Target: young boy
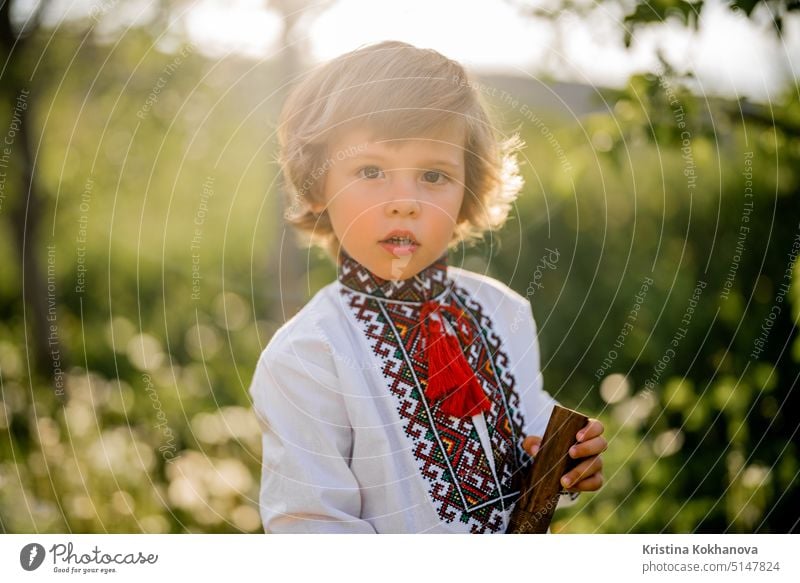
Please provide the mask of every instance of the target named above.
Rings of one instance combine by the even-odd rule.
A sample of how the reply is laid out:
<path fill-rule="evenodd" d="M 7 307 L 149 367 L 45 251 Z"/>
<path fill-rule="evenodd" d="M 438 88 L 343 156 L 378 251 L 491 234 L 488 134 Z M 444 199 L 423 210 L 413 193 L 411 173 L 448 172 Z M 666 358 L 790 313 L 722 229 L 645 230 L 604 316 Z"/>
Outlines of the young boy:
<path fill-rule="evenodd" d="M 261 515 L 266 532 L 477 532 L 504 532 L 518 492 L 517 479 L 535 454 L 555 402 L 542 388 L 536 330 L 529 301 L 496 280 L 446 264 L 448 248 L 502 225 L 521 185 L 512 151 L 516 141 L 498 141 L 474 86 L 461 66 L 436 52 L 397 42 L 385 42 L 348 53 L 315 70 L 296 87 L 285 105 L 280 125 L 281 163 L 292 202 L 288 221 L 326 249 L 338 266 L 338 280 L 321 289 L 302 310 L 277 331 L 259 360 L 250 391 L 264 428 Z M 579 491 L 597 490 L 602 484 L 600 453 L 606 448 L 601 422 L 592 419 L 578 434 L 571 456 L 584 459 L 561 481 L 573 500 Z"/>

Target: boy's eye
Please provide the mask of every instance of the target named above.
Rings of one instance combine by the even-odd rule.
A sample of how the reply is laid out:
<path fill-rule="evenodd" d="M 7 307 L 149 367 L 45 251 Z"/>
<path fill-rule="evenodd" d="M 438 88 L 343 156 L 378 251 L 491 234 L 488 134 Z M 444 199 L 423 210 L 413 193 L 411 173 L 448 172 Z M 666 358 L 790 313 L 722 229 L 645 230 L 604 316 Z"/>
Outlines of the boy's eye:
<path fill-rule="evenodd" d="M 437 171 L 426 171 L 423 175 L 423 179 L 427 182 L 433 184 L 446 181 L 448 177 L 444 173 Z"/>
<path fill-rule="evenodd" d="M 367 166 L 360 169 L 359 172 L 360 176 L 367 179 L 373 180 L 381 177 L 382 171 L 376 166 Z"/>

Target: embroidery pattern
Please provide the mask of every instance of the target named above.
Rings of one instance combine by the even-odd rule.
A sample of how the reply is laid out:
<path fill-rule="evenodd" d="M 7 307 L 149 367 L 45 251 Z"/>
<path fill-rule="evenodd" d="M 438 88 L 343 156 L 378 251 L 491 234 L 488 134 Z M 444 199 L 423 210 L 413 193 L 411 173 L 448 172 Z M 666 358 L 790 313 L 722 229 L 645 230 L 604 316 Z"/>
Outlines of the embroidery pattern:
<path fill-rule="evenodd" d="M 350 257 L 345 257 L 340 267 L 341 294 L 381 365 L 380 370 L 393 397 L 420 473 L 429 484 L 428 494 L 442 521 L 449 523 L 460 521 L 468 525 L 472 532 L 496 532 L 503 527 L 502 511 L 516 499 L 513 480 L 527 456 L 521 448 L 521 428 L 524 424 L 507 356 L 501 348 L 501 343 L 481 305 L 464 289 L 456 286 L 448 279 L 444 257 L 413 278 L 396 283 L 378 279 Z M 493 473 L 472 420 L 457 419 L 439 411 L 438 403 L 428 403 L 423 394 L 427 381 L 427 363 L 416 357 L 420 347 L 419 311 L 421 302 L 441 294 L 441 303 L 464 309 L 470 326 L 476 332 L 474 341 L 464 353 L 493 404 L 485 418 L 497 473 Z"/>

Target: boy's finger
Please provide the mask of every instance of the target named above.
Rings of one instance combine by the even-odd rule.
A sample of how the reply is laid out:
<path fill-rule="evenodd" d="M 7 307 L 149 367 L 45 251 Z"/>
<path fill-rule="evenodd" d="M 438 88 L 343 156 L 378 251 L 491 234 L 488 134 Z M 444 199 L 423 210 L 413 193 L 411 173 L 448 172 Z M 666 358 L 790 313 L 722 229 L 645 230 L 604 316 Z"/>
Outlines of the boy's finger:
<path fill-rule="evenodd" d="M 603 424 L 599 420 L 591 418 L 587 423 L 576 435 L 577 440 L 581 442 L 598 436 L 602 434 L 604 430 Z"/>
<path fill-rule="evenodd" d="M 601 436 L 599 436 L 573 446 L 569 449 L 569 455 L 574 459 L 586 457 L 599 454 L 607 450 L 608 444 L 605 438 Z"/>
<path fill-rule="evenodd" d="M 604 482 L 604 478 L 602 472 L 598 472 L 587 478 L 582 480 L 573 486 L 569 491 L 595 491 L 600 489 Z"/>
<path fill-rule="evenodd" d="M 532 456 L 534 456 L 537 454 L 541 444 L 542 438 L 541 436 L 527 436 L 523 441 L 523 449 L 527 452 Z"/>
<path fill-rule="evenodd" d="M 562 477 L 561 483 L 564 488 L 570 488 L 583 479 L 588 477 L 602 470 L 603 464 L 602 458 L 599 456 L 593 456 L 580 463 L 573 469 Z"/>

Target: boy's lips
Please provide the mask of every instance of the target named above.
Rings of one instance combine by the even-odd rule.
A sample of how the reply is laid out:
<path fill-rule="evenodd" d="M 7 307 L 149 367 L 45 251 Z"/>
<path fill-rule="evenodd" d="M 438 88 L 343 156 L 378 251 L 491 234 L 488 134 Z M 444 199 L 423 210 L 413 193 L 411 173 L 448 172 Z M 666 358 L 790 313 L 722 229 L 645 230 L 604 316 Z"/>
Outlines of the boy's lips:
<path fill-rule="evenodd" d="M 396 230 L 391 232 L 382 240 L 378 242 L 382 247 L 395 256 L 404 256 L 412 254 L 420 245 L 411 231 L 403 230 Z"/>
<path fill-rule="evenodd" d="M 388 242 L 393 239 L 407 239 L 411 243 L 419 246 L 419 243 L 412 232 L 407 230 L 392 230 L 386 237 L 380 241 L 381 243 Z"/>

